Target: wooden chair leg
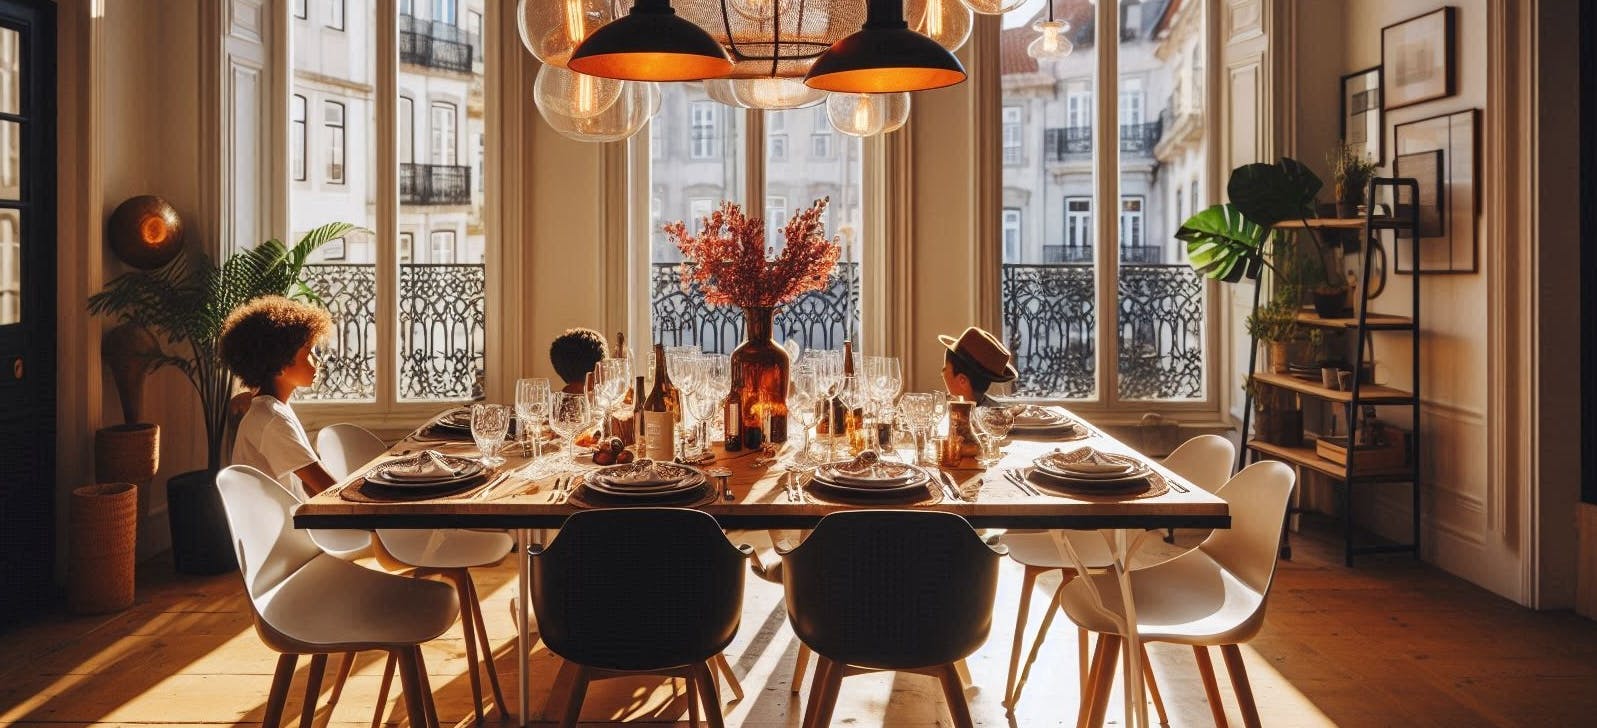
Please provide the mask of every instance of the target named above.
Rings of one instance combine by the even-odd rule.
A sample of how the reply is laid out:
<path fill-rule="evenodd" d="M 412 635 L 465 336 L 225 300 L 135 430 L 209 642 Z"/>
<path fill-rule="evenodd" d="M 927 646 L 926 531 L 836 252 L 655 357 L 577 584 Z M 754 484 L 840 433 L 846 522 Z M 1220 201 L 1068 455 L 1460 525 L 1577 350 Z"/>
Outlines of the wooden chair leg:
<path fill-rule="evenodd" d="M 830 665 L 822 691 L 821 700 L 817 707 L 816 720 L 812 728 L 829 728 L 840 690 L 840 685 L 845 673 L 846 666 L 831 660 L 826 660 Z M 816 685 L 812 685 L 812 691 L 816 689 Z"/>
<path fill-rule="evenodd" d="M 430 683 L 430 677 L 427 671 L 421 648 L 418 644 L 412 648 L 414 652 L 416 665 L 422 690 L 423 705 L 427 718 L 427 725 L 431 728 L 440 728 L 440 722 L 438 717 Z"/>
<path fill-rule="evenodd" d="M 794 694 L 798 694 L 802 687 L 804 677 L 807 670 L 811 655 L 811 652 L 805 643 L 800 643 L 790 688 L 790 693 Z"/>
<path fill-rule="evenodd" d="M 827 672 L 831 663 L 823 657 L 818 660 L 814 676 L 812 680 L 810 694 L 806 704 L 801 724 L 802 728 L 814 728 L 820 712 L 820 707 L 828 678 Z"/>
<path fill-rule="evenodd" d="M 1220 649 L 1243 715 L 1244 725 L 1248 728 L 1258 728 L 1261 724 L 1251 687 L 1238 645 L 1233 644 L 1220 646 Z"/>
<path fill-rule="evenodd" d="M 1078 648 L 1078 667 L 1080 683 L 1080 688 L 1083 694 L 1087 692 L 1089 685 L 1089 675 L 1091 668 L 1090 664 L 1088 643 L 1090 638 L 1090 633 L 1085 628 L 1077 626 Z"/>
<path fill-rule="evenodd" d="M 700 698 L 696 675 L 691 671 L 685 678 L 686 686 L 686 696 L 689 712 L 689 723 L 692 728 L 697 728 L 701 725 L 700 708 Z"/>
<path fill-rule="evenodd" d="M 1037 578 L 1041 570 L 1036 567 L 1026 565 L 1023 572 L 1020 596 L 1017 610 L 1005 691 L 1002 704 L 1012 711 L 1016 697 L 1016 691 L 1019 663 L 1024 642 L 1024 628 L 1028 619 L 1032 592 Z M 1041 634 L 1037 640 L 1041 642 Z"/>
<path fill-rule="evenodd" d="M 577 664 L 567 699 L 565 712 L 561 722 L 562 728 L 575 728 L 581 711 L 590 676 L 588 668 Z"/>
<path fill-rule="evenodd" d="M 1094 689 L 1100 669 L 1101 663 L 1104 658 L 1103 640 L 1101 636 L 1091 654 L 1090 667 L 1083 673 L 1081 695 L 1078 708 L 1077 728 L 1084 728 L 1088 725 L 1088 721 L 1095 697 Z"/>
<path fill-rule="evenodd" d="M 343 659 L 335 679 L 327 705 L 331 713 L 341 696 L 342 691 L 350 674 L 356 658 L 356 652 L 348 652 L 343 654 Z"/>
<path fill-rule="evenodd" d="M 482 723 L 484 719 L 482 704 L 482 688 L 478 671 L 478 658 L 476 646 L 476 632 L 473 612 L 471 608 L 472 596 L 469 585 L 470 578 L 465 569 L 447 569 L 440 574 L 454 585 L 460 609 L 459 614 L 463 633 L 467 664 L 467 673 L 473 697 L 474 715 L 478 724 Z"/>
<path fill-rule="evenodd" d="M 1193 648 L 1198 668 L 1204 687 L 1208 703 L 1217 728 L 1228 728 L 1228 723 L 1215 674 L 1207 647 L 1202 645 L 1194 645 Z"/>
<path fill-rule="evenodd" d="M 953 663 L 941 666 L 939 677 L 943 691 L 955 728 L 973 728 L 974 725 L 964 693 L 963 683 Z"/>
<path fill-rule="evenodd" d="M 744 692 L 739 680 L 733 671 L 727 659 L 724 654 L 717 654 L 713 661 L 712 676 L 717 670 L 726 679 L 728 687 L 732 692 L 734 701 L 741 701 L 744 697 Z"/>
<path fill-rule="evenodd" d="M 397 661 L 396 654 L 390 651 L 385 660 L 385 665 L 379 691 L 373 713 L 371 728 L 378 728 L 382 725 L 389 692 Z"/>
<path fill-rule="evenodd" d="M 485 622 L 482 614 L 480 596 L 468 572 L 467 583 L 471 596 L 470 606 L 473 612 L 480 649 L 487 669 L 487 673 L 495 702 L 502 716 L 507 715 L 506 705 L 496 667 L 492 645 L 486 632 Z"/>
<path fill-rule="evenodd" d="M 1066 580 L 1055 593 L 1051 599 L 1050 604 L 1027 656 L 1019 678 L 1009 695 L 1009 702 L 1006 707 L 1012 712 L 1019 699 L 1028 680 L 1030 671 L 1037 657 L 1044 640 L 1056 615 L 1060 610 L 1060 602 L 1064 583 L 1068 583 L 1070 578 L 1067 571 Z M 1082 680 L 1085 685 L 1085 673 L 1087 668 L 1083 665 L 1081 669 L 1083 674 Z M 1082 654 L 1085 655 L 1085 647 Z"/>
<path fill-rule="evenodd" d="M 707 662 L 702 664 L 693 666 L 693 670 L 697 673 L 697 682 L 707 721 L 711 728 L 725 728 L 718 685 L 711 663 Z M 724 656 L 718 659 L 724 660 Z"/>
<path fill-rule="evenodd" d="M 264 713 L 262 725 L 266 728 L 275 728 L 280 725 L 285 703 L 298 659 L 298 654 L 283 653 L 279 656 Z"/>
<path fill-rule="evenodd" d="M 1089 726 L 1100 726 L 1104 723 L 1117 667 L 1122 639 L 1116 635 L 1102 634 L 1099 639 L 1098 650 L 1102 652 L 1102 656 L 1095 668 L 1095 677 L 1092 690 L 1093 698 L 1087 724 Z"/>
<path fill-rule="evenodd" d="M 328 657 L 326 653 L 319 653 L 312 656 L 308 673 L 300 723 L 300 728 L 312 728 L 319 698 L 321 685 Z"/>
<path fill-rule="evenodd" d="M 429 725 L 424 702 L 423 690 L 416 662 L 416 652 L 408 646 L 394 651 L 402 687 L 403 696 L 409 722 L 411 728 L 423 728 Z"/>
<path fill-rule="evenodd" d="M 1141 669 L 1149 696 L 1155 708 L 1159 724 L 1165 726 L 1170 725 L 1165 706 L 1162 700 L 1146 646 L 1146 644 L 1141 644 Z"/>

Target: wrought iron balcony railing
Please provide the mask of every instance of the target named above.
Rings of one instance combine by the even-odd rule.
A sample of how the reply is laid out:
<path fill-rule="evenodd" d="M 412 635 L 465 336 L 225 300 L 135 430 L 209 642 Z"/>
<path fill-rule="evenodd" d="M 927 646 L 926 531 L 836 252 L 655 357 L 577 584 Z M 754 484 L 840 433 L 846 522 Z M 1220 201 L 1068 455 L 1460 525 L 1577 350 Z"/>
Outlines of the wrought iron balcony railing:
<path fill-rule="evenodd" d="M 400 62 L 438 69 L 469 74 L 473 72 L 473 60 L 480 57 L 480 41 L 476 36 L 448 23 L 418 19 L 413 16 L 401 14 L 399 20 Z"/>
<path fill-rule="evenodd" d="M 1074 126 L 1070 127 L 1045 129 L 1044 144 L 1044 158 L 1049 161 L 1079 161 L 1090 157 L 1093 149 L 1092 126 Z M 1122 153 L 1145 156 L 1150 155 L 1160 139 L 1161 121 L 1156 121 L 1120 126 L 1120 149 Z"/>
<path fill-rule="evenodd" d="M 480 381 L 485 365 L 485 336 L 484 267 L 480 264 L 400 264 L 397 320 L 398 397 L 405 400 L 467 399 L 482 395 Z M 305 266 L 305 277 L 333 317 L 333 332 L 320 348 L 322 368 L 316 387 L 300 393 L 303 399 L 325 401 L 374 399 L 376 392 L 377 336 L 376 268 L 371 264 L 313 264 Z"/>
<path fill-rule="evenodd" d="M 471 168 L 466 166 L 401 163 L 400 168 L 400 201 L 406 205 L 426 205 L 469 204 L 471 200 Z"/>
<path fill-rule="evenodd" d="M 707 352 L 729 353 L 744 339 L 744 322 L 741 310 L 730 306 L 709 306 L 699 290 L 683 291 L 677 263 L 653 263 L 651 275 L 653 335 L 655 339 L 668 345 L 696 345 Z M 804 348 L 829 349 L 840 348 L 844 339 L 859 331 L 859 269 L 857 263 L 840 263 L 829 288 L 808 293 L 777 311 L 773 323 L 774 338 L 780 341 L 792 338 Z"/>
<path fill-rule="evenodd" d="M 1089 246 L 1055 245 L 1043 245 L 1043 263 L 1091 263 L 1094 258 L 1094 248 Z M 1120 247 L 1120 260 L 1122 264 L 1160 264 L 1164 262 L 1164 250 L 1160 246 L 1144 245 L 1134 245 Z"/>

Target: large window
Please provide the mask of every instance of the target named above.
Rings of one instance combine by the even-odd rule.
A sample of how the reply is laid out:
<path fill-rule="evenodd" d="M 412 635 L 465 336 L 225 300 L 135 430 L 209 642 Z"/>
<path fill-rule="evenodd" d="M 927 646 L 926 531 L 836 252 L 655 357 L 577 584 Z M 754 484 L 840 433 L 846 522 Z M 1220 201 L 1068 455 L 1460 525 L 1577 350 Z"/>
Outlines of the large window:
<path fill-rule="evenodd" d="M 1205 361 L 1205 285 L 1187 265 L 1174 235 L 1183 209 L 1200 209 L 1197 196 L 1207 152 L 1202 132 L 1165 140 L 1163 120 L 1178 92 L 1189 102 L 1195 97 L 1178 86 L 1195 84 L 1204 36 L 1202 7 L 1176 7 L 1173 0 L 1145 0 L 1139 3 L 1076 3 L 1070 36 L 1075 52 L 1060 60 L 1010 64 L 983 72 L 1002 74 L 1000 107 L 991 116 L 1002 136 L 1004 206 L 997 218 L 1001 225 L 1004 329 L 1022 377 L 1014 385 L 1018 394 L 1047 399 L 1080 400 L 1108 409 L 1132 400 L 1208 402 L 1212 397 Z M 1029 2 L 1003 18 L 998 38 L 1003 58 L 1025 58 L 1025 46 L 1036 36 L 1029 24 L 1047 13 L 1044 2 Z M 1038 159 L 1025 153 L 1021 121 L 1042 127 L 1043 152 Z M 1099 67 L 1098 41 L 1118 43 L 1117 67 Z M 1014 247 L 1020 220 L 1026 220 L 1042 244 Z"/>
<path fill-rule="evenodd" d="M 305 96 L 298 94 L 291 95 L 289 140 L 290 150 L 290 173 L 293 180 L 302 181 L 307 180 L 306 165 L 307 141 L 307 100 Z"/>
<path fill-rule="evenodd" d="M 740 342 L 743 320 L 736 308 L 707 306 L 698 293 L 682 291 L 676 266 L 681 257 L 659 229 L 666 223 L 684 219 L 691 229 L 724 201 L 740 202 L 749 215 L 766 218 L 768 246 L 774 251 L 786 243 L 781 231 L 790 217 L 824 197 L 830 202 L 823 220 L 828 233 L 844 241 L 845 254 L 831 285 L 776 313 L 777 339 L 792 339 L 805 348 L 834 348 L 858 332 L 858 263 L 861 240 L 862 166 L 861 143 L 853 137 L 834 137 L 823 108 L 765 112 L 729 108 L 706 98 L 699 84 L 661 84 L 662 108 L 651 122 L 649 195 L 650 207 L 651 318 L 654 338 L 670 345 L 697 346 L 710 351 L 728 352 Z M 756 118 L 763 123 L 764 137 L 749 138 L 746 131 Z M 764 179 L 763 187 L 755 188 L 749 180 Z M 811 141 L 789 145 L 788 139 Z"/>
<path fill-rule="evenodd" d="M 466 146 L 482 136 L 485 82 L 480 61 L 445 53 L 460 44 L 457 30 L 446 23 L 411 21 L 408 5 L 362 0 L 337 0 L 347 11 L 345 33 L 290 44 L 291 92 L 323 110 L 322 128 L 314 130 L 312 166 L 326 167 L 326 179 L 292 188 L 289 219 L 295 235 L 334 220 L 350 221 L 372 232 L 348 236 L 343 244 L 312 259 L 305 273 L 334 318 L 334 332 L 322 346 L 323 374 L 302 399 L 325 402 L 364 402 L 361 413 L 414 415 L 437 408 L 436 401 L 480 398 L 486 363 L 484 231 L 481 183 L 485 156 Z M 421 4 L 420 10 L 482 12 L 487 0 Z M 382 60 L 376 52 L 379 32 L 398 34 L 399 58 Z M 378 17 L 379 6 L 399 17 Z M 318 29 L 295 25 L 295 31 L 316 33 Z"/>

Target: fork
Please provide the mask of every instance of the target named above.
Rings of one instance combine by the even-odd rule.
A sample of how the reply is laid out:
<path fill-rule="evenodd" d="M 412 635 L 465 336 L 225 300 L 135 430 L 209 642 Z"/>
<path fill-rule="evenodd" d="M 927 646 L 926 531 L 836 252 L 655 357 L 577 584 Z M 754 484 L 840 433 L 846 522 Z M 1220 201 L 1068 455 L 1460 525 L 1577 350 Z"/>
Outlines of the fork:
<path fill-rule="evenodd" d="M 1004 472 L 1004 477 L 1027 494 L 1036 496 L 1041 493 L 1028 483 L 1024 477 L 1014 470 L 1009 470 Z"/>

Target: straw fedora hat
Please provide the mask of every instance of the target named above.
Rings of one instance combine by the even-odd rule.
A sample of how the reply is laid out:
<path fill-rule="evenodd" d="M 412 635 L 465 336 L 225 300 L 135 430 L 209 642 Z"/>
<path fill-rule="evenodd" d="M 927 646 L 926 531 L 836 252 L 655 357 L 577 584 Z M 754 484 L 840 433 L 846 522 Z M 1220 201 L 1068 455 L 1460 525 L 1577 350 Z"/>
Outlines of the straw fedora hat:
<path fill-rule="evenodd" d="M 1011 352 L 992 334 L 978 327 L 969 327 L 956 339 L 946 335 L 939 335 L 939 341 L 955 356 L 988 375 L 991 381 L 997 383 L 1009 382 L 1018 377 L 1018 372 L 1013 366 Z"/>

